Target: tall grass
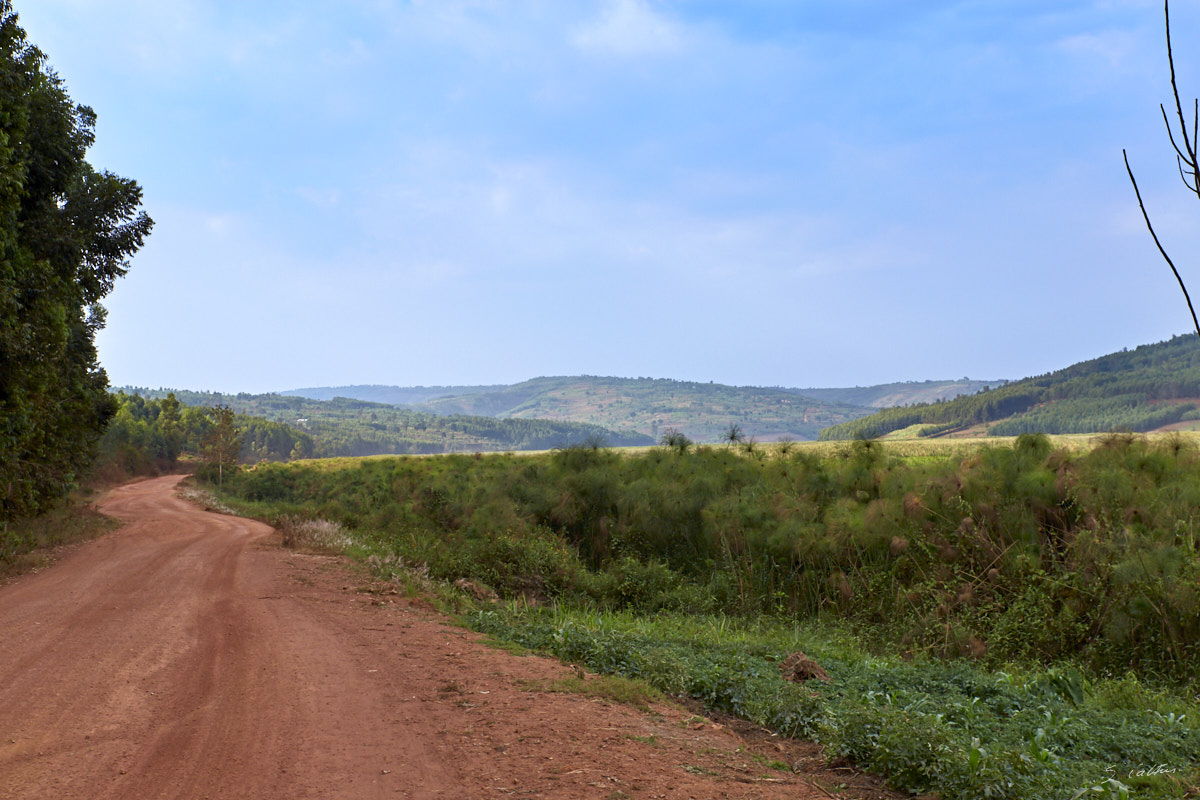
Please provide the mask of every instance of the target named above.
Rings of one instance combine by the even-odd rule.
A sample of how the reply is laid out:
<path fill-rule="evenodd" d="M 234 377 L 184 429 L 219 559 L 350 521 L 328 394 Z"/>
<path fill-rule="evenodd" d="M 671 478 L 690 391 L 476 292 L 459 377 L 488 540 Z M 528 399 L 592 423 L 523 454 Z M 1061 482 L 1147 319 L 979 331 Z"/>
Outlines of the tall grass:
<path fill-rule="evenodd" d="M 607 672 L 647 680 L 666 693 L 689 695 L 787 734 L 813 737 L 912 792 L 935 790 L 944 798 L 1176 797 L 1196 785 L 1200 710 L 1193 696 L 1200 666 L 1200 536 L 1200 454 L 1191 439 L 1113 435 L 1090 444 L 1026 435 L 1008 441 L 935 450 L 926 442 L 759 449 L 747 455 L 731 448 L 656 448 L 626 455 L 591 446 L 538 455 L 372 459 L 337 464 L 264 465 L 241 473 L 226 487 L 243 509 L 267 518 L 321 519 L 350 532 L 371 563 L 392 576 L 397 564 L 417 565 L 423 581 L 468 579 L 510 599 L 470 618 L 479 629 Z M 796 648 L 818 658 L 834 680 L 802 687 L 782 682 L 776 662 Z"/>
<path fill-rule="evenodd" d="M 1045 436 L 1024 435 L 1005 445 L 979 446 L 943 457 L 895 455 L 891 446 L 859 441 L 822 456 L 800 446 L 782 456 L 746 458 L 730 448 L 656 449 L 628 457 L 596 447 L 574 448 L 534 457 L 504 455 L 360 460 L 336 469 L 313 465 L 264 465 L 236 476 L 232 490 L 243 502 L 265 504 L 263 516 L 290 514 L 330 520 L 371 539 L 379 549 L 428 564 L 432 576 L 478 580 L 505 596 L 524 595 L 543 602 L 566 598 L 604 608 L 730 610 L 798 619 L 832 617 L 863 625 L 912 653 L 990 660 L 1068 659 L 1096 672 L 1133 670 L 1174 681 L 1200 678 L 1200 454 L 1190 440 L 1110 435 L 1088 450 L 1059 447 Z"/>

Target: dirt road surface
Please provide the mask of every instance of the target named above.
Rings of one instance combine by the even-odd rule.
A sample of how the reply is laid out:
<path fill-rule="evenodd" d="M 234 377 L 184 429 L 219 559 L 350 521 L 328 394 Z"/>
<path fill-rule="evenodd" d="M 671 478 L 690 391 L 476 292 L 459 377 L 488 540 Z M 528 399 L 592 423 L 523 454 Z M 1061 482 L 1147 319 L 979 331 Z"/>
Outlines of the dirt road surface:
<path fill-rule="evenodd" d="M 550 659 L 512 655 L 487 646 L 475 635 L 452 626 L 421 601 L 362 592 L 337 559 L 293 554 L 278 547 L 269 526 L 203 511 L 173 495 L 178 475 L 122 486 L 100 502 L 101 510 L 128 523 L 115 533 L 74 549 L 53 567 L 0 587 L 0 798 L 106 799 L 491 798 L 825 798 L 834 796 L 804 776 L 772 768 L 730 727 L 700 720 L 669 704 L 647 711 L 544 689 L 574 671 Z M 767 741 L 760 753 L 788 759 L 796 753 Z"/>

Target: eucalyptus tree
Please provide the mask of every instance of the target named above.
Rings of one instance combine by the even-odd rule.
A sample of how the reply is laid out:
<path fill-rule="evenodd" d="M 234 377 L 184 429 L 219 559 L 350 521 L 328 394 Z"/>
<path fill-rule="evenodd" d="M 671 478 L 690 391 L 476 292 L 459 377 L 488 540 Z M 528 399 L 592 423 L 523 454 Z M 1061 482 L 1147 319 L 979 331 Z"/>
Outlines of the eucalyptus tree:
<path fill-rule="evenodd" d="M 235 413 L 229 405 L 218 405 L 209 409 L 210 426 L 201 443 L 203 458 L 217 468 L 218 486 L 223 486 L 223 472 L 226 467 L 233 467 L 237 465 L 244 441 L 241 429 L 237 423 Z"/>
<path fill-rule="evenodd" d="M 27 40 L 10 0 L 0 0 L 0 521 L 43 511 L 68 489 L 90 462 L 95 442 L 115 409 L 94 345 L 95 334 L 105 323 L 105 310 L 100 304 L 152 228 L 152 221 L 141 208 L 142 191 L 135 181 L 93 169 L 84 156 L 94 140 L 95 114 L 89 107 L 74 104 L 44 54 Z"/>

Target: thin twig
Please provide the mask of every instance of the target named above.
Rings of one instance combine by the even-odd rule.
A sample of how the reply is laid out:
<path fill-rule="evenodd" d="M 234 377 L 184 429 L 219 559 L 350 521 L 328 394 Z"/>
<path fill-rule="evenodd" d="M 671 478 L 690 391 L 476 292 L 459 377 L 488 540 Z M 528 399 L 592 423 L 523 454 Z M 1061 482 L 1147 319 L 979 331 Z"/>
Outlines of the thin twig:
<path fill-rule="evenodd" d="M 1143 202 L 1124 148 L 1123 153 L 1128 174 L 1132 183 L 1146 224 L 1159 251 L 1170 267 L 1178 282 L 1186 300 L 1198 337 L 1200 337 L 1200 325 L 1189 294 L 1180 275 L 1173 262 L 1163 247 L 1153 228 Z"/>
<path fill-rule="evenodd" d="M 1170 141 L 1177 154 L 1177 158 L 1182 162 L 1186 162 L 1188 157 L 1183 150 L 1179 147 L 1174 138 L 1173 132 L 1164 104 L 1160 104 L 1160 108 Z M 1185 135 L 1185 146 L 1190 144 L 1187 140 Z"/>
<path fill-rule="evenodd" d="M 1193 179 L 1193 185 L 1189 185 L 1185 179 L 1184 184 L 1200 198 L 1200 166 L 1197 162 L 1197 146 L 1195 138 L 1197 134 L 1197 122 L 1200 122 L 1200 99 L 1197 102 L 1191 140 L 1188 131 L 1177 84 L 1171 40 L 1169 14 L 1169 0 L 1164 0 L 1164 14 L 1167 50 L 1170 72 L 1170 80 L 1181 129 L 1181 135 L 1186 154 L 1176 144 L 1169 122 L 1166 124 L 1171 142 L 1181 160 L 1190 168 Z M 1165 109 L 1161 106 L 1165 124 L 1167 120 Z"/>
<path fill-rule="evenodd" d="M 1181 102 L 1177 86 L 1170 32 L 1169 11 L 1169 0 L 1164 0 L 1164 13 L 1166 40 L 1170 74 L 1170 78 L 1178 116 L 1180 120 L 1184 143 L 1188 150 L 1188 155 L 1193 162 L 1195 159 L 1195 152 L 1190 143 L 1187 136 L 1186 119 L 1183 114 Z"/>

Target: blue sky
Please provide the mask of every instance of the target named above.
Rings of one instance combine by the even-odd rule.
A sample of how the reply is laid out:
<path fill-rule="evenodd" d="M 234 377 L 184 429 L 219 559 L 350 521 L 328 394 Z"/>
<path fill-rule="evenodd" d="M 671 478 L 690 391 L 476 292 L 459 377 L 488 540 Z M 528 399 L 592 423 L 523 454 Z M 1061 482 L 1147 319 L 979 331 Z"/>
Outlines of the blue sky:
<path fill-rule="evenodd" d="M 557 373 L 644 376 L 758 385 L 837 386 L 935 378 L 1018 378 L 1188 331 L 1191 323 L 1177 286 L 1144 228 L 1120 155 L 1127 147 L 1160 236 L 1200 295 L 1200 209 L 1180 184 L 1157 107 L 1170 100 L 1160 3 L 1135 0 L 745 0 L 422 1 L 14 0 L 22 24 L 65 81 L 73 98 L 99 113 L 91 164 L 140 181 L 156 230 L 108 301 L 109 322 L 98 343 L 112 383 L 255 392 L 319 385 L 507 383 Z M 1200 2 L 1177 0 L 1172 7 L 1177 68 L 1186 103 L 1200 93 Z"/>

